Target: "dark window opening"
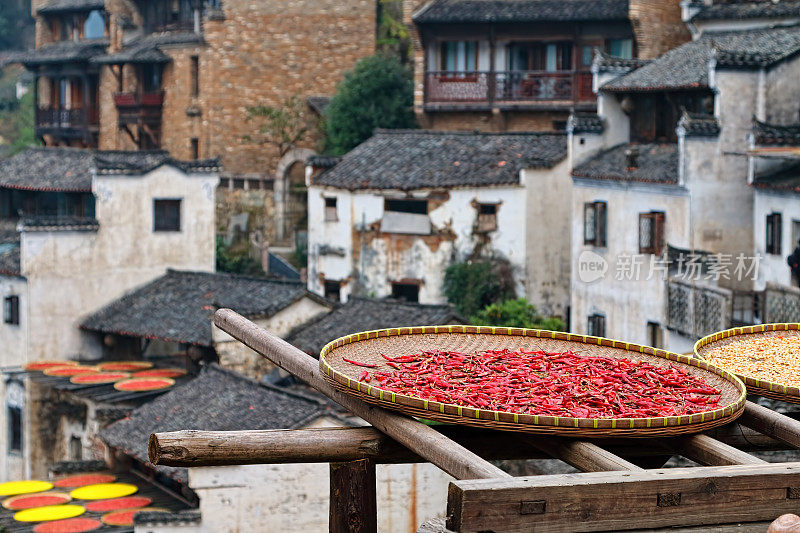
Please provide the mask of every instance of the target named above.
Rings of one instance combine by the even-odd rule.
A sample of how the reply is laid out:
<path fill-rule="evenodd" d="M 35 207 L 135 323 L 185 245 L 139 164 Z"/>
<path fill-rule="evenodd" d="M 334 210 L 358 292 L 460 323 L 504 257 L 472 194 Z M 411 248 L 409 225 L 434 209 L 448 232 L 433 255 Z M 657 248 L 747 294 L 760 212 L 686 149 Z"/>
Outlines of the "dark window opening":
<path fill-rule="evenodd" d="M 554 121 L 552 122 L 552 126 L 554 131 L 566 131 L 567 125 L 567 121 L 561 120 L 557 120 L 559 121 Z"/>
<path fill-rule="evenodd" d="M 419 283 L 414 283 L 392 282 L 392 297 L 399 300 L 404 300 L 408 302 L 417 303 L 419 302 Z"/>
<path fill-rule="evenodd" d="M 22 426 L 22 411 L 21 407 L 9 406 L 7 408 L 8 424 L 8 451 L 13 452 L 21 452 L 22 450 L 23 439 Z"/>
<path fill-rule="evenodd" d="M 407 199 L 386 199 L 384 210 L 389 211 L 416 214 L 428 214 L 428 204 L 427 200 Z"/>
<path fill-rule="evenodd" d="M 191 71 L 190 75 L 191 85 L 191 95 L 195 97 L 199 96 L 200 89 L 199 88 L 199 56 L 191 56 Z"/>
<path fill-rule="evenodd" d="M 181 231 L 181 200 L 177 199 L 156 199 L 154 202 L 154 231 L 177 232 Z"/>
<path fill-rule="evenodd" d="M 650 143 L 655 142 L 677 142 L 676 128 L 683 109 L 691 113 L 709 113 L 713 106 L 713 94 L 703 91 L 687 91 L 683 92 L 629 95 L 622 98 L 623 107 L 630 115 L 630 142 Z"/>
<path fill-rule="evenodd" d="M 662 333 L 662 329 L 659 323 L 650 321 L 646 324 L 647 330 L 647 335 L 649 346 L 656 348 L 662 348 L 663 344 Z"/>
<path fill-rule="evenodd" d="M 76 436 L 71 436 L 69 444 L 70 454 L 71 460 L 75 461 L 79 461 L 83 459 L 83 449 L 80 437 Z"/>
<path fill-rule="evenodd" d="M 93 218 L 95 214 L 95 196 L 90 193 L 72 193 L 29 191 L 5 189 L 0 189 L 0 218 L 15 220 L 20 216 L 72 216 Z"/>
<path fill-rule="evenodd" d="M 338 221 L 337 208 L 337 198 L 325 197 L 325 221 Z"/>
<path fill-rule="evenodd" d="M 327 280 L 327 278 L 324 282 L 324 294 L 327 299 L 337 302 L 341 302 L 341 281 L 337 280 Z"/>
<path fill-rule="evenodd" d="M 510 71 L 543 71 L 552 72 L 557 71 L 572 70 L 572 43 L 568 42 L 545 43 L 539 42 L 523 42 L 521 43 L 513 43 L 508 46 L 508 66 Z"/>
<path fill-rule="evenodd" d="M 766 216 L 766 253 L 776 255 L 781 254 L 782 226 L 782 215 L 779 213 L 773 213 Z"/>
<path fill-rule="evenodd" d="M 155 93 L 161 91 L 162 85 L 162 65 L 147 63 L 141 66 L 143 92 L 148 93 Z"/>
<path fill-rule="evenodd" d="M 639 213 L 639 252 L 643 254 L 660 254 L 664 245 L 665 212 L 651 212 L 649 213 Z"/>
<path fill-rule="evenodd" d="M 194 161 L 195 160 L 199 159 L 199 139 L 195 138 L 191 138 L 190 140 L 191 148 L 191 157 Z"/>
<path fill-rule="evenodd" d="M 487 232 L 497 230 L 497 204 L 482 204 L 478 204 L 478 232 Z"/>
<path fill-rule="evenodd" d="M 606 202 L 600 201 L 584 204 L 584 244 L 587 244 L 599 247 L 606 247 L 606 218 L 607 206 Z"/>
<path fill-rule="evenodd" d="M 233 181 L 233 188 L 236 189 L 244 189 L 245 187 L 245 180 L 243 179 L 237 179 L 235 178 L 231 181 Z"/>
<path fill-rule="evenodd" d="M 605 337 L 605 316 L 598 314 L 593 314 L 588 317 L 588 335 L 599 337 Z"/>
<path fill-rule="evenodd" d="M 20 321 L 19 312 L 19 296 L 13 295 L 15 296 L 9 296 L 4 299 L 4 321 L 6 324 L 19 325 Z"/>

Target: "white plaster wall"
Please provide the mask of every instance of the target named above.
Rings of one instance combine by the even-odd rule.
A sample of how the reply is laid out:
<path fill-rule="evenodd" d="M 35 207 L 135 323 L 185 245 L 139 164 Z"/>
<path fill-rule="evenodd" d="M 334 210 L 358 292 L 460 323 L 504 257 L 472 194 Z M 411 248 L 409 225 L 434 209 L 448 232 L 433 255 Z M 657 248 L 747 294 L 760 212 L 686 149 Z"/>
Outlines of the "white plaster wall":
<path fill-rule="evenodd" d="M 623 254 L 638 256 L 638 213 L 654 211 L 665 211 L 665 242 L 677 247 L 688 247 L 689 224 L 687 191 L 677 186 L 594 181 L 574 178 L 573 190 L 571 331 L 586 335 L 588 327 L 588 316 L 597 313 L 605 315 L 606 337 L 642 344 L 649 343 L 646 325 L 649 320 L 666 326 L 666 284 L 657 270 L 648 281 L 651 255 L 642 255 L 641 274 L 638 280 L 617 279 L 618 257 Z M 585 202 L 607 201 L 607 247 L 601 248 L 583 244 L 583 207 Z M 592 252 L 607 262 L 609 268 L 601 279 L 587 283 L 582 281 L 578 269 L 583 252 Z M 669 336 L 664 334 L 665 342 L 669 343 Z"/>
<path fill-rule="evenodd" d="M 800 235 L 793 235 L 793 221 L 800 223 L 800 199 L 797 194 L 759 189 L 755 189 L 753 231 L 754 239 L 754 252 L 762 258 L 759 269 L 755 290 L 764 290 L 767 283 L 774 283 L 784 285 L 792 285 L 791 273 L 787 263 L 787 258 L 797 246 L 797 239 Z M 774 212 L 781 213 L 782 227 L 781 255 L 766 254 L 766 216 Z"/>
<path fill-rule="evenodd" d="M 610 148 L 619 144 L 630 142 L 630 120 L 628 116 L 622 109 L 619 99 L 616 94 L 599 91 L 598 95 L 597 106 L 597 113 L 604 119 L 603 144 L 606 148 Z"/>
<path fill-rule="evenodd" d="M 579 133 L 570 133 L 568 136 L 568 162 L 569 170 L 585 162 L 603 150 L 607 148 L 603 134 L 584 132 Z"/>
<path fill-rule="evenodd" d="M 17 366 L 24 363 L 29 331 L 29 300 L 26 280 L 20 277 L 6 276 L 0 276 L 0 344 L 3 348 L 0 352 L 0 367 Z M 22 479 L 25 475 L 25 463 L 24 456 L 30 445 L 27 438 L 28 432 L 24 430 L 28 422 L 26 418 L 27 410 L 23 410 L 23 433 L 22 454 L 8 452 L 8 424 L 6 404 L 6 382 L 3 378 L 0 382 L 0 397 L 3 401 L 0 405 L 0 448 L 0 455 L 3 459 L 0 463 L 0 482 L 16 479 Z M 2 307 L 5 297 L 13 295 L 19 296 L 19 311 L 20 325 L 5 324 Z"/>
<path fill-rule="evenodd" d="M 215 238 L 214 191 L 219 178 L 215 175 L 187 175 L 172 167 L 163 166 L 144 176 L 96 176 L 93 185 L 96 202 L 96 217 L 100 225 L 98 232 L 23 232 L 21 239 L 21 271 L 28 280 L 30 329 L 38 333 L 29 339 L 27 358 L 65 358 L 82 352 L 86 355 L 99 355 L 97 345 L 85 344 L 77 325 L 83 317 L 132 289 L 161 275 L 169 268 L 205 271 L 213 271 L 215 264 Z M 153 232 L 153 201 L 157 198 L 182 198 L 181 232 Z"/>
<path fill-rule="evenodd" d="M 791 59 L 781 62 L 766 73 L 765 102 L 765 119 L 769 122 L 780 124 L 794 124 L 798 122 L 800 107 L 800 98 L 798 94 L 798 80 L 800 80 L 800 58 L 795 57 Z"/>

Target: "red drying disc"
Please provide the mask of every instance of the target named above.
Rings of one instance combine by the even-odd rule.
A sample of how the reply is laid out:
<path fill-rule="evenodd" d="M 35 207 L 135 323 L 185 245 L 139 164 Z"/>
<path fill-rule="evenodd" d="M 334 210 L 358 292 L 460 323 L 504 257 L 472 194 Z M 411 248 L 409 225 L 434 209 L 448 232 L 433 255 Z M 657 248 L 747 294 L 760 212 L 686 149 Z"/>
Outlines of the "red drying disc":
<path fill-rule="evenodd" d="M 97 364 L 98 368 L 105 371 L 134 371 L 152 368 L 152 363 L 143 361 L 122 361 L 120 362 L 108 362 Z"/>
<path fill-rule="evenodd" d="M 130 377 L 130 374 L 126 372 L 97 372 L 95 373 L 78 375 L 71 378 L 70 381 L 76 384 L 101 384 L 112 383 Z"/>
<path fill-rule="evenodd" d="M 95 519 L 80 517 L 68 519 L 58 520 L 39 524 L 33 528 L 33 533 L 82 533 L 96 530 L 104 525 L 101 521 Z"/>
<path fill-rule="evenodd" d="M 42 371 L 54 367 L 58 366 L 77 365 L 78 363 L 74 361 L 47 361 L 41 360 L 39 361 L 35 361 L 24 365 L 24 369 L 28 371 L 37 370 Z"/>
<path fill-rule="evenodd" d="M 143 377 L 158 377 L 173 378 L 182 376 L 186 374 L 185 370 L 177 368 L 163 368 L 159 369 L 153 369 L 136 372 L 132 376 L 136 378 Z"/>
<path fill-rule="evenodd" d="M 115 526 L 129 526 L 133 525 L 133 518 L 136 513 L 144 511 L 152 511 L 169 512 L 165 509 L 152 507 L 152 508 L 145 507 L 145 508 L 128 509 L 107 513 L 102 516 L 101 519 L 105 524 Z"/>
<path fill-rule="evenodd" d="M 44 374 L 50 376 L 58 376 L 69 377 L 82 374 L 95 373 L 98 371 L 95 367 L 87 367 L 74 365 L 66 366 L 63 365 L 58 367 L 52 367 L 44 370 Z"/>
<path fill-rule="evenodd" d="M 116 480 L 116 476 L 108 474 L 92 473 L 90 474 L 79 474 L 60 479 L 53 482 L 54 487 L 65 488 L 77 488 L 89 485 L 103 483 L 111 483 Z"/>
<path fill-rule="evenodd" d="M 68 494 L 55 492 L 49 493 L 27 494 L 8 498 L 1 503 L 7 509 L 16 511 L 39 507 L 64 504 L 70 502 L 71 498 Z"/>
<path fill-rule="evenodd" d="M 103 500 L 99 500 L 90 502 L 85 505 L 87 511 L 102 513 L 118 510 L 125 510 L 149 506 L 152 502 L 151 498 L 140 496 L 132 496 L 126 497 Z"/>
<path fill-rule="evenodd" d="M 133 378 L 127 380 L 119 381 L 114 384 L 114 388 L 121 391 L 148 391 L 162 389 L 170 387 L 174 384 L 174 380 L 167 378 Z"/>

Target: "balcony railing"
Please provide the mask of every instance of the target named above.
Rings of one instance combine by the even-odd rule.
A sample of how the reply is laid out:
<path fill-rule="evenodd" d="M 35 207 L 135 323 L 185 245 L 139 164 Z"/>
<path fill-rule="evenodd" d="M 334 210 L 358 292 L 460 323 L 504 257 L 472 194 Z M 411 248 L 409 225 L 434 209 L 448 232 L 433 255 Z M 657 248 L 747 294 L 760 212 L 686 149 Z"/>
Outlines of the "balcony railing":
<path fill-rule="evenodd" d="M 36 109 L 36 127 L 40 134 L 57 134 L 69 136 L 82 137 L 88 128 L 99 126 L 99 112 L 97 108 L 83 109 L 72 109 L 56 108 L 47 106 Z"/>
<path fill-rule="evenodd" d="M 494 72 L 427 72 L 425 80 L 425 103 L 477 103 L 562 102 L 595 102 L 596 96 L 592 90 L 592 74 L 588 72 L 562 71 L 516 71 Z"/>
<path fill-rule="evenodd" d="M 113 97 L 118 111 L 119 119 L 119 125 L 136 124 L 141 122 L 150 123 L 159 123 L 161 119 L 164 96 L 163 90 L 158 92 L 144 93 L 115 93 Z"/>

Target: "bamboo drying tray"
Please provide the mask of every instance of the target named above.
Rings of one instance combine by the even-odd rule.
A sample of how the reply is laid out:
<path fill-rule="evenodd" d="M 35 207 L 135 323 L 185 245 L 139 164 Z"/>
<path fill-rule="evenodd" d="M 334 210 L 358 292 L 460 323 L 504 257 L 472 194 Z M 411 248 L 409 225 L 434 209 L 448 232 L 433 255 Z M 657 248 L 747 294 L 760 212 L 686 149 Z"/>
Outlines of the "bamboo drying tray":
<path fill-rule="evenodd" d="M 714 348 L 743 340 L 748 336 L 752 335 L 764 337 L 773 336 L 800 336 L 800 323 L 775 323 L 734 328 L 715 333 L 698 340 L 694 347 L 694 354 L 701 359 L 705 359 L 707 354 Z M 800 388 L 783 384 L 760 379 L 751 376 L 736 374 L 745 384 L 748 393 L 783 401 L 800 404 Z"/>
<path fill-rule="evenodd" d="M 638 345 L 602 338 L 558 332 L 513 328 L 462 326 L 424 326 L 419 327 L 379 330 L 359 333 L 337 339 L 326 345 L 320 355 L 320 369 L 327 380 L 337 389 L 368 402 L 414 416 L 443 422 L 521 432 L 593 437 L 649 437 L 694 433 L 731 422 L 739 416 L 744 408 L 746 393 L 745 385 L 731 373 L 694 358 Z M 644 418 L 577 418 L 544 416 L 478 409 L 433 401 L 395 393 L 358 381 L 358 375 L 365 369 L 343 362 L 344 358 L 375 364 L 377 371 L 392 371 L 380 354 L 392 357 L 433 349 L 452 350 L 469 353 L 502 348 L 561 352 L 569 350 L 579 354 L 631 359 L 661 366 L 672 364 L 682 366 L 722 391 L 719 409 L 691 415 Z"/>

